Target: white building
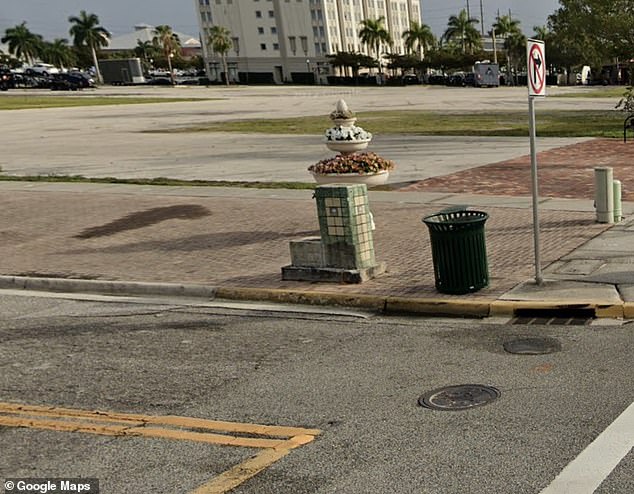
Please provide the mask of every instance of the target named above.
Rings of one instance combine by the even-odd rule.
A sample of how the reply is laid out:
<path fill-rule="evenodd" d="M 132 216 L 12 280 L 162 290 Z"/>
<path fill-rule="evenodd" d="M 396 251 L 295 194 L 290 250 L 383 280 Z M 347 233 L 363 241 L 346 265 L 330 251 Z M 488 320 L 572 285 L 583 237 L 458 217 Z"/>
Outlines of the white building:
<path fill-rule="evenodd" d="M 231 80 L 240 80 L 244 82 L 277 82 L 305 81 L 317 74 L 322 80 L 329 71 L 326 55 L 341 51 L 362 53 L 376 57 L 373 47 L 366 47 L 359 39 L 360 22 L 365 19 L 385 18 L 385 26 L 392 36 L 394 44 L 390 51 L 394 53 L 405 54 L 402 33 L 410 28 L 410 20 L 421 22 L 420 0 L 195 0 L 197 7 L 205 60 L 211 80 L 219 79 L 223 70 L 220 58 L 206 46 L 210 27 L 216 25 L 223 26 L 231 32 L 233 47 L 227 55 Z"/>

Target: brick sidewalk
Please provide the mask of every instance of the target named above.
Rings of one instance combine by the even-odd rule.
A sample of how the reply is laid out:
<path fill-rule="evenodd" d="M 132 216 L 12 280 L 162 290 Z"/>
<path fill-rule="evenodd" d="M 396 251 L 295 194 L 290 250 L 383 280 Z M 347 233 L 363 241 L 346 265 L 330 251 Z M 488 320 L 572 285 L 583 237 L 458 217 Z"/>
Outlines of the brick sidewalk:
<path fill-rule="evenodd" d="M 592 199 L 594 195 L 594 166 L 609 166 L 614 168 L 614 178 L 621 180 L 623 190 L 622 197 L 623 201 L 634 201 L 634 137 L 625 145 L 621 139 L 597 139 L 538 153 L 539 192 L 541 197 Z M 531 187 L 530 156 L 524 156 L 519 158 L 483 166 L 444 176 L 433 177 L 410 185 L 398 190 L 405 191 L 438 191 L 442 192 L 522 196 L 531 196 Z"/>
<path fill-rule="evenodd" d="M 135 281 L 201 283 L 231 287 L 285 288 L 334 292 L 419 297 L 436 297 L 428 232 L 420 218 L 442 209 L 441 203 L 434 206 L 378 202 L 371 204 L 377 227 L 375 238 L 377 259 L 387 263 L 389 273 L 362 285 L 339 285 L 281 281 L 281 267 L 290 263 L 288 241 L 319 233 L 314 200 L 203 198 L 75 192 L 5 192 L 0 199 L 0 274 Z M 491 287 L 470 296 L 494 298 L 534 275 L 531 218 L 529 209 L 481 208 L 491 215 L 486 227 Z M 542 259 L 544 266 L 556 260 L 606 229 L 605 225 L 596 224 L 592 213 L 556 211 L 543 211 L 541 215 Z"/>

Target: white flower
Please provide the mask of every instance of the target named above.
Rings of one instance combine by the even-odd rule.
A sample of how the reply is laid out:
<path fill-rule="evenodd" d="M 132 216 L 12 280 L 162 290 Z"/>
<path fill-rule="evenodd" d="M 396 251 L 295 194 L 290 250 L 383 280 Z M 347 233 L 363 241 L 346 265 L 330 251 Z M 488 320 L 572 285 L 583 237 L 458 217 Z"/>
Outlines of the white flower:
<path fill-rule="evenodd" d="M 364 130 L 363 128 L 354 126 L 348 127 L 335 126 L 326 130 L 325 135 L 326 140 L 331 141 L 366 141 L 372 139 L 372 134 Z"/>

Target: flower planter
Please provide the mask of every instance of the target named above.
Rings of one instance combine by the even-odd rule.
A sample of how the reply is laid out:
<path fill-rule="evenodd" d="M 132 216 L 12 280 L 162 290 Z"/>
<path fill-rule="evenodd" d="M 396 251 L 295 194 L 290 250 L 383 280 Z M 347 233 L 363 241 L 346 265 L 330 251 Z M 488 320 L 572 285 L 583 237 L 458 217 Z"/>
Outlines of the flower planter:
<path fill-rule="evenodd" d="M 347 183 L 358 184 L 365 184 L 369 187 L 385 184 L 389 177 L 389 171 L 385 170 L 376 173 L 366 174 L 351 173 L 345 174 L 323 174 L 311 172 L 317 184 Z"/>
<path fill-rule="evenodd" d="M 353 127 L 357 120 L 356 116 L 351 118 L 333 118 L 331 119 L 334 124 L 335 125 L 341 127 Z"/>
<path fill-rule="evenodd" d="M 348 154 L 352 153 L 366 149 L 371 139 L 367 139 L 365 140 L 350 141 L 346 141 L 326 140 L 325 142 L 327 147 L 331 150 L 339 152 L 343 154 Z"/>

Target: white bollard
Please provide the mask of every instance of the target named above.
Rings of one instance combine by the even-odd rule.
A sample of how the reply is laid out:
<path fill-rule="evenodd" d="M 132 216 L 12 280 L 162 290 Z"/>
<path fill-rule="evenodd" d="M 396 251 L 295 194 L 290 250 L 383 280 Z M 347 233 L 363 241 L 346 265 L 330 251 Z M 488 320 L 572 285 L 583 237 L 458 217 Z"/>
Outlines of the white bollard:
<path fill-rule="evenodd" d="M 613 194 L 614 216 L 614 222 L 617 223 L 622 220 L 622 185 L 620 180 L 615 179 L 613 182 Z"/>
<path fill-rule="evenodd" d="M 614 223 L 614 207 L 613 184 L 613 169 L 610 167 L 595 167 L 595 203 L 597 219 L 597 222 L 602 223 Z"/>

